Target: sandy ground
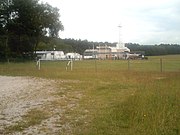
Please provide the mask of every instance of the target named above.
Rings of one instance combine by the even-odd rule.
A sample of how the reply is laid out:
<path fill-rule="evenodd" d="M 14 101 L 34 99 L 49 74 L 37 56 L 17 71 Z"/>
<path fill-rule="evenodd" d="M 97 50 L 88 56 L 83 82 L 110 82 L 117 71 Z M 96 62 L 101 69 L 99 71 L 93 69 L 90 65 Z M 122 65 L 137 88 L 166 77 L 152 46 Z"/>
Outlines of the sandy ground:
<path fill-rule="evenodd" d="M 40 125 L 35 125 L 27 128 L 20 132 L 15 132 L 10 134 L 18 135 L 25 134 L 39 134 L 44 135 L 51 134 L 55 135 L 56 134 L 60 134 L 60 132 L 65 130 L 69 130 L 68 132 L 70 135 L 70 126 L 68 123 L 64 123 L 62 126 L 59 121 L 66 110 L 74 107 L 77 106 L 77 101 L 81 96 L 78 92 L 73 94 L 79 97 L 73 98 L 76 100 L 70 99 L 65 94 L 60 97 L 56 96 L 57 91 L 63 93 L 64 89 L 57 88 L 56 86 L 57 82 L 50 80 L 28 77 L 14 77 L 0 76 L 0 134 L 5 134 L 5 128 L 17 124 L 17 122 L 22 120 L 22 116 L 26 114 L 29 110 L 31 110 L 35 108 L 46 109 L 48 106 L 48 111 L 51 111 L 52 116 L 47 119 L 43 121 L 42 121 Z M 57 106 L 55 107 L 51 105 L 53 101 L 63 101 L 63 103 L 67 103 L 62 106 Z"/>

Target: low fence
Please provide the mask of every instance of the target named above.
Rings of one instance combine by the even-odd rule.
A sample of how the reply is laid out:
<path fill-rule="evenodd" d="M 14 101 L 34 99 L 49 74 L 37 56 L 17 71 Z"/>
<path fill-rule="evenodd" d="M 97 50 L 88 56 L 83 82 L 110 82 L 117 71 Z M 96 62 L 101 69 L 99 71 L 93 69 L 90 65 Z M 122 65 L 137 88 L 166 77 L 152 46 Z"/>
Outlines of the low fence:
<path fill-rule="evenodd" d="M 70 65 L 69 61 L 41 61 L 41 64 L 43 68 L 47 68 L 52 67 L 50 68 L 58 67 L 58 69 L 62 69 L 62 72 L 64 69 L 68 69 L 70 66 L 71 71 L 74 70 L 93 71 L 97 72 L 101 70 L 120 70 L 139 71 L 154 71 L 163 72 L 176 71 L 180 71 L 180 60 L 179 58 L 175 59 L 155 58 L 157 59 L 139 60 L 95 60 L 97 59 L 91 60 L 85 60 L 75 61 L 71 62 L 74 63 L 72 68 L 71 63 Z M 40 70 L 40 63 L 36 63 Z"/>
<path fill-rule="evenodd" d="M 134 71 L 132 70 L 139 71 L 152 71 L 165 72 L 176 71 L 180 71 L 180 59 L 173 59 L 157 58 L 157 59 L 139 60 L 93 60 L 95 61 L 91 63 L 94 64 L 94 67 L 96 71 L 103 69 L 116 70 L 125 70 Z M 89 65 L 90 67 L 90 64 Z"/>
<path fill-rule="evenodd" d="M 127 63 L 127 69 L 130 70 L 138 70 L 157 71 L 161 72 L 170 71 L 180 71 L 180 60 L 174 59 L 167 59 L 159 58 L 161 59 L 145 60 L 141 60 L 135 61 L 137 60 L 128 60 Z"/>

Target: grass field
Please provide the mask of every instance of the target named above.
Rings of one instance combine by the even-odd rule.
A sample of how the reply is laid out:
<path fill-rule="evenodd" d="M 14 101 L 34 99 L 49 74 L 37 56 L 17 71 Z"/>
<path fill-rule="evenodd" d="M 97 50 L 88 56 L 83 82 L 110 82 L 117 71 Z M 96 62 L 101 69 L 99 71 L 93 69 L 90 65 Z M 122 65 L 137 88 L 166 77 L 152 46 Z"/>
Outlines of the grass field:
<path fill-rule="evenodd" d="M 180 135 L 180 55 L 173 55 L 171 56 L 161 56 L 151 57 L 147 60 L 133 60 L 129 61 L 129 67 L 128 65 L 128 61 L 124 60 L 114 61 L 109 60 L 101 61 L 96 60 L 84 61 L 75 61 L 73 64 L 73 71 L 67 71 L 65 70 L 67 62 L 63 61 L 55 62 L 41 62 L 41 70 L 37 70 L 35 62 L 21 63 L 0 63 L 0 75 L 23 76 L 31 76 L 61 80 L 74 80 L 75 83 L 66 81 L 62 87 L 66 87 L 69 92 L 78 92 L 82 93 L 83 97 L 80 101 L 79 106 L 74 110 L 70 110 L 67 114 L 71 117 L 65 118 L 66 121 L 70 121 L 73 126 L 73 134 L 82 135 L 157 135 Z M 83 119 L 75 120 L 73 118 L 78 116 Z M 161 71 L 160 58 L 162 58 L 162 73 Z"/>

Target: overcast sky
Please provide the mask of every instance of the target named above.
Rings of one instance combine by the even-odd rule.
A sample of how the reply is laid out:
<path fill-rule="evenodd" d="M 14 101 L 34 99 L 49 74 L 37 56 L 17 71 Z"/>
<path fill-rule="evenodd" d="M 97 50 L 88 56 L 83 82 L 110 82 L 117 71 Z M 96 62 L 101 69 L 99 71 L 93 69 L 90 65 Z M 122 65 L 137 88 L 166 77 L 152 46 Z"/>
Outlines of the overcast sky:
<path fill-rule="evenodd" d="M 120 30 L 120 40 L 126 43 L 131 42 L 131 43 L 148 44 L 172 43 L 176 43 L 180 44 L 180 0 L 41 0 L 47 2 L 51 5 L 60 9 L 60 19 L 64 27 L 64 31 L 59 33 L 61 38 L 87 39 L 88 41 L 109 42 L 118 42 L 119 38 L 119 30 L 118 26 L 121 25 L 122 27 Z"/>

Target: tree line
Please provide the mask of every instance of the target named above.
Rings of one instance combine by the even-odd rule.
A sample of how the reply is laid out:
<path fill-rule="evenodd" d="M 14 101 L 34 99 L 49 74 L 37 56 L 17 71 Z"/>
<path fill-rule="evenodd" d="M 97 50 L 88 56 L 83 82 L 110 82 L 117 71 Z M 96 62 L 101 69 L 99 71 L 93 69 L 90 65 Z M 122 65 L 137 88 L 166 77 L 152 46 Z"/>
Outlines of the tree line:
<path fill-rule="evenodd" d="M 41 42 L 41 48 L 39 44 L 39 46 L 38 50 L 53 50 L 54 45 L 56 46 L 56 50 L 67 52 L 76 52 L 82 55 L 86 49 L 91 49 L 95 48 L 99 46 L 110 46 L 115 47 L 117 43 L 116 42 L 112 43 L 106 42 L 94 42 L 86 40 L 77 39 L 73 39 L 71 38 L 67 39 L 53 38 L 55 39 L 50 39 L 49 42 L 43 43 L 45 42 Z M 136 43 L 125 43 L 125 46 L 129 48 L 132 52 L 145 52 L 145 55 L 148 56 L 162 55 L 175 54 L 180 54 L 180 45 L 176 44 L 169 44 L 151 45 L 140 45 Z"/>
<path fill-rule="evenodd" d="M 152 45 L 142 45 L 130 43 L 126 43 L 126 46 L 132 51 L 144 51 L 146 56 L 152 56 L 163 55 L 176 54 L 180 54 L 180 45 L 176 44 L 168 44 Z"/>
<path fill-rule="evenodd" d="M 34 57 L 34 53 L 36 50 L 40 42 L 45 36 L 57 38 L 58 36 L 58 31 L 63 30 L 63 26 L 59 18 L 60 17 L 58 8 L 53 7 L 47 3 L 40 3 L 39 0 L 0 0 L 0 55 L 1 59 L 20 58 L 32 58 Z"/>

